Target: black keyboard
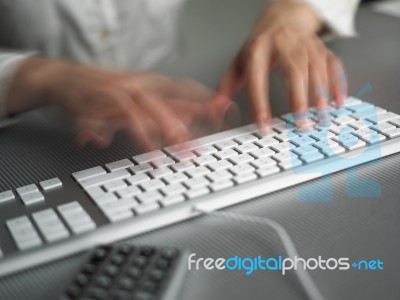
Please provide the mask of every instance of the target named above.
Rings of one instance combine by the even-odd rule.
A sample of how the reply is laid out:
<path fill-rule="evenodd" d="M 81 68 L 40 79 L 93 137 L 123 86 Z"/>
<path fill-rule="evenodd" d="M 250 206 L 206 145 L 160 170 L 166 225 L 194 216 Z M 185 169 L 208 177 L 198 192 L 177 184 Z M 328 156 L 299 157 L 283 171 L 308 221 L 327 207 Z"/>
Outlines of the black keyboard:
<path fill-rule="evenodd" d="M 89 253 L 88 258 L 66 288 L 60 299 L 64 300 L 158 300 L 177 299 L 177 297 L 186 267 L 186 261 L 184 252 L 172 247 L 168 247 L 138 246 L 125 243 L 123 244 L 110 246 L 110 245 L 99 246 Z"/>

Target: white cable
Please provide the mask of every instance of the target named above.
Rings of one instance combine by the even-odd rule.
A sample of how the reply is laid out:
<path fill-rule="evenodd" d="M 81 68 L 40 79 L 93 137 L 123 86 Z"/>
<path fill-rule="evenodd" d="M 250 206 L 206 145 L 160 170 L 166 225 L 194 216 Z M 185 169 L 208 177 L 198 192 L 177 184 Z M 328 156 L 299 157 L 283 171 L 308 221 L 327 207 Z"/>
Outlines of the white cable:
<path fill-rule="evenodd" d="M 198 207 L 194 207 L 194 211 L 205 214 L 210 216 L 214 216 L 241 221 L 254 223 L 265 224 L 269 226 L 274 229 L 280 238 L 282 242 L 287 253 L 288 257 L 299 257 L 298 253 L 292 240 L 286 230 L 278 223 L 270 218 L 245 215 L 224 212 L 218 211 L 210 211 L 202 209 Z M 324 300 L 324 298 L 309 274 L 305 269 L 301 268 L 297 268 L 295 271 L 297 276 L 307 295 L 310 300 Z"/>

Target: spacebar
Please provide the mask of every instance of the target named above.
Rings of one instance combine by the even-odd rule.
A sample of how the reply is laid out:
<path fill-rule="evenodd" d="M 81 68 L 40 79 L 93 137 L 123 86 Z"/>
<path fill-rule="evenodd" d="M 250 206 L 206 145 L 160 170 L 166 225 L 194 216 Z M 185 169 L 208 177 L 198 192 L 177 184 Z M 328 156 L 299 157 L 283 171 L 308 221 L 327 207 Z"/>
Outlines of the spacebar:
<path fill-rule="evenodd" d="M 92 178 L 87 179 L 79 182 L 82 187 L 86 189 L 92 187 L 104 184 L 105 183 L 109 182 L 126 178 L 132 175 L 128 171 L 124 170 L 119 170 L 121 171 L 117 171 L 110 173 L 109 173 Z"/>

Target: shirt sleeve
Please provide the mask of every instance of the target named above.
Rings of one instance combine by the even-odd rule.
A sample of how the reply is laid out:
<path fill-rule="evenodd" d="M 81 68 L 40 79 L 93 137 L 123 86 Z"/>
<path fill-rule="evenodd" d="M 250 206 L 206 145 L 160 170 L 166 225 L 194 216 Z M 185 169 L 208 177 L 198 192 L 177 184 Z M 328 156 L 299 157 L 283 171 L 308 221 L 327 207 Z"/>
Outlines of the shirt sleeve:
<path fill-rule="evenodd" d="M 0 128 L 8 125 L 14 122 L 13 120 L 7 116 L 6 103 L 6 95 L 11 81 L 17 69 L 22 62 L 26 59 L 36 54 L 32 52 L 14 52 L 0 49 Z"/>
<path fill-rule="evenodd" d="M 316 11 L 325 22 L 325 29 L 322 33 L 324 37 L 329 36 L 336 35 L 342 37 L 351 37 L 356 36 L 355 26 L 354 22 L 357 9 L 360 0 L 302 0 L 307 3 L 308 3 L 315 8 Z"/>

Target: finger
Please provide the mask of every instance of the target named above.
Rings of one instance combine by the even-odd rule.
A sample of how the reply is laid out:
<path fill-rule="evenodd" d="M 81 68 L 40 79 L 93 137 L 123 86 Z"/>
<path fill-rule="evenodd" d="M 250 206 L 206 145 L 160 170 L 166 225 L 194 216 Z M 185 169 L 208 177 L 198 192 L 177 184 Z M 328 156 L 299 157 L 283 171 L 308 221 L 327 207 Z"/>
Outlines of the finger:
<path fill-rule="evenodd" d="M 241 55 L 239 54 L 234 60 L 229 67 L 227 71 L 220 82 L 217 89 L 217 93 L 229 98 L 233 98 L 236 93 L 243 87 L 244 83 L 244 79 L 243 72 L 241 64 L 241 58 L 240 60 Z"/>
<path fill-rule="evenodd" d="M 271 114 L 269 102 L 269 85 L 267 76 L 270 58 L 269 57 L 270 55 L 267 44 L 263 40 L 258 40 L 253 46 L 250 51 L 250 56 L 247 68 L 247 85 L 253 117 L 256 123 L 261 130 L 267 133 L 271 131 Z"/>
<path fill-rule="evenodd" d="M 311 92 L 312 100 L 317 112 L 318 123 L 322 126 L 329 126 L 331 122 L 330 121 L 330 116 L 328 107 L 329 103 L 328 95 L 329 89 L 327 63 L 326 53 L 323 48 L 324 46 L 320 47 L 314 44 L 315 45 L 310 45 L 309 50 L 310 55 L 309 64 L 309 73 Z"/>
<path fill-rule="evenodd" d="M 190 136 L 189 132 L 185 123 L 164 103 L 162 99 L 156 99 L 152 96 L 142 94 L 137 96 L 137 102 L 141 107 L 153 120 L 159 124 L 160 131 L 163 137 L 166 142 L 172 144 L 181 143 L 185 141 L 189 140 Z"/>
<path fill-rule="evenodd" d="M 344 68 L 342 63 L 339 58 L 336 57 L 333 53 L 329 51 L 328 54 L 328 72 L 331 90 L 331 93 L 335 99 L 338 106 L 342 106 L 348 95 L 348 86 Z"/>
<path fill-rule="evenodd" d="M 108 147 L 111 143 L 114 135 L 120 126 L 111 121 L 84 120 L 80 120 L 81 133 L 78 138 L 79 143 L 82 147 L 88 143 L 93 143 L 96 147 L 100 148 L 104 148 Z"/>
<path fill-rule="evenodd" d="M 290 57 L 286 57 L 287 61 L 285 69 L 288 85 L 291 109 L 293 113 L 297 128 L 300 130 L 310 130 L 312 126 L 311 121 L 307 118 L 308 102 L 308 60 L 307 53 L 303 51 L 290 55 Z"/>
<path fill-rule="evenodd" d="M 152 122 L 151 117 L 147 115 L 147 113 L 132 101 L 129 105 L 129 117 L 128 122 L 126 128 L 128 132 L 132 137 L 135 141 L 139 141 L 142 146 L 148 151 L 156 150 L 156 149 L 160 148 L 158 141 L 159 139 L 159 132 Z"/>

